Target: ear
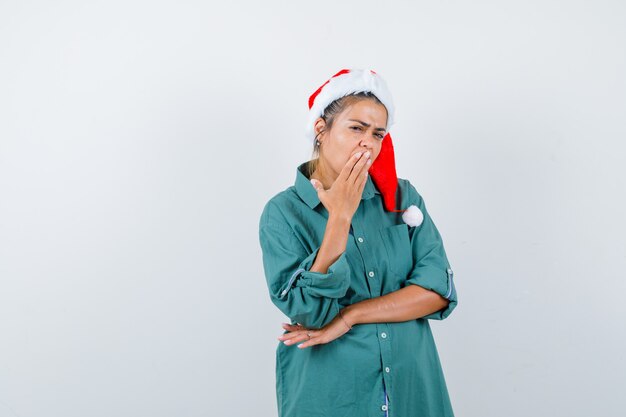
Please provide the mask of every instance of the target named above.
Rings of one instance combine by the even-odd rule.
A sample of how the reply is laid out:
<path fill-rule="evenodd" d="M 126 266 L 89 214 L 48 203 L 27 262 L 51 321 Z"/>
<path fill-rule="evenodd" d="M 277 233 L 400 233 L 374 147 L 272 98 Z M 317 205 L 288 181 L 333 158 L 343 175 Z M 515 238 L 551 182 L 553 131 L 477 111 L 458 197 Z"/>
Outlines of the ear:
<path fill-rule="evenodd" d="M 326 123 L 323 118 L 319 117 L 318 117 L 314 123 L 314 128 L 313 128 L 315 135 L 319 134 L 319 132 L 325 128 L 326 124 Z"/>

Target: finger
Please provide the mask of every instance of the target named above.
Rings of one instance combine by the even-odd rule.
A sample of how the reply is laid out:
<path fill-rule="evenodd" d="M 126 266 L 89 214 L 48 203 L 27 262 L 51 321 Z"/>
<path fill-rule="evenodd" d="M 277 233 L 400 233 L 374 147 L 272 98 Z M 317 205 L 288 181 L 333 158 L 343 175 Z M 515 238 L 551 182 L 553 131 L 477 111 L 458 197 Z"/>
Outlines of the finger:
<path fill-rule="evenodd" d="M 323 185 L 317 180 L 315 179 L 311 179 L 310 181 L 312 185 L 318 194 L 322 191 L 324 191 Z"/>
<path fill-rule="evenodd" d="M 282 341 L 293 339 L 299 335 L 299 333 L 295 332 L 289 332 L 291 333 L 286 333 L 279 336 L 278 339 Z"/>
<path fill-rule="evenodd" d="M 307 332 L 302 333 L 298 332 L 295 336 L 291 338 L 284 341 L 283 343 L 287 345 L 292 345 L 296 343 L 309 340 L 309 336 L 305 333 Z M 311 333 L 311 338 L 315 337 Z"/>
<path fill-rule="evenodd" d="M 282 323 L 282 327 L 287 328 L 299 328 L 303 326 L 299 324 L 298 324 Z"/>
<path fill-rule="evenodd" d="M 304 327 L 300 325 L 299 326 L 287 325 L 283 325 L 286 331 L 291 332 L 289 333 L 283 333 L 283 336 L 288 334 L 291 335 L 302 332 L 303 331 L 307 331 L 312 332 L 313 330 Z"/>
<path fill-rule="evenodd" d="M 289 339 L 283 340 L 283 342 L 284 344 L 289 346 L 290 345 L 296 344 L 296 343 L 308 340 L 308 338 L 306 335 L 302 336 L 303 335 L 298 335 Z"/>
<path fill-rule="evenodd" d="M 362 178 L 364 184 L 367 179 L 368 173 L 371 166 L 373 162 L 372 158 L 370 153 L 370 155 L 365 162 L 365 163 L 361 169 L 360 176 L 360 178 Z"/>
<path fill-rule="evenodd" d="M 299 331 L 302 331 L 302 328 L 293 328 L 289 329 L 285 329 L 287 330 L 287 333 L 285 333 L 281 334 L 278 338 L 279 340 L 283 340 L 291 338 L 297 335 Z"/>
<path fill-rule="evenodd" d="M 337 179 L 347 180 L 351 173 L 353 168 L 355 165 L 359 160 L 362 155 L 362 152 L 358 152 L 354 154 L 348 159 L 348 160 L 341 171 Z"/>
<path fill-rule="evenodd" d="M 306 329 L 303 325 L 299 324 L 296 324 L 282 323 L 282 327 L 287 330 L 289 331 L 293 331 Z"/>
<path fill-rule="evenodd" d="M 359 172 L 360 168 L 364 165 L 368 158 L 371 152 L 367 151 L 365 152 L 361 152 L 361 155 L 352 168 L 350 175 L 351 177 Z"/>
<path fill-rule="evenodd" d="M 283 335 L 278 338 L 278 340 L 279 340 L 285 344 L 288 345 L 304 340 L 308 339 L 307 335 L 302 336 L 301 334 L 297 333 L 291 333 L 289 334 Z"/>
<path fill-rule="evenodd" d="M 301 349 L 316 345 L 320 344 L 321 342 L 321 338 L 314 338 L 312 337 L 311 339 L 297 345 L 297 347 Z"/>
<path fill-rule="evenodd" d="M 367 175 L 371 166 L 373 162 L 373 160 L 371 154 L 370 155 L 370 156 L 363 159 L 366 159 L 364 163 L 361 167 L 361 169 L 359 173 L 359 179 L 363 179 L 361 178 L 367 179 Z"/>
<path fill-rule="evenodd" d="M 361 194 L 364 189 L 365 185 L 367 181 L 368 174 L 368 170 L 364 169 L 359 177 L 359 179 L 357 182 L 357 191 Z M 366 167 L 372 164 L 368 163 L 367 165 L 366 163 Z"/>
<path fill-rule="evenodd" d="M 368 161 L 369 160 L 370 160 L 371 153 L 369 152 L 365 152 L 355 165 L 348 179 L 350 181 L 353 183 L 356 183 L 364 167 L 369 166 Z"/>

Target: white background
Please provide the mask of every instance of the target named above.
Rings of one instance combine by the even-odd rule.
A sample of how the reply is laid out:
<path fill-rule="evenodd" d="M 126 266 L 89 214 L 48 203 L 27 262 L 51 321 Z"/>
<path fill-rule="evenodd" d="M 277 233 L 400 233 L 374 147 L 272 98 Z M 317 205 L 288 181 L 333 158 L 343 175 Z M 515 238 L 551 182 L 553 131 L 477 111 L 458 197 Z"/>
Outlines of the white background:
<path fill-rule="evenodd" d="M 399 1 L 301 2 L 109 1 L 1 1 L 0 6 L 0 417 L 276 416 L 274 354 L 285 318 L 270 301 L 263 273 L 258 235 L 258 218 L 267 199 L 294 183 L 296 166 L 312 155 L 304 134 L 308 96 L 341 68 L 371 68 L 384 77 L 393 93 L 397 111 L 393 133 L 398 173 L 417 187 L 442 235 L 455 276 L 459 307 L 445 321 L 431 322 L 457 417 L 623 416 L 625 376 L 625 272 L 626 7 L 622 1 Z"/>

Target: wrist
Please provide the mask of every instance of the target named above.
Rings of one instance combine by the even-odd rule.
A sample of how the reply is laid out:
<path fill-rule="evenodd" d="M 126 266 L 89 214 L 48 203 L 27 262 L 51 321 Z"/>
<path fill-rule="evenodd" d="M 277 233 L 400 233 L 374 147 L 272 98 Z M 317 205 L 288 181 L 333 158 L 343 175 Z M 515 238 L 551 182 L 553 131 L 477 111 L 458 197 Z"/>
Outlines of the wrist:
<path fill-rule="evenodd" d="M 340 312 L 345 322 L 351 327 L 359 323 L 358 309 L 354 303 L 353 305 L 349 305 L 342 309 Z"/>
<path fill-rule="evenodd" d="M 339 313 L 340 319 L 347 328 L 348 331 L 352 329 L 352 325 L 347 322 L 343 315 L 343 314 L 342 310 L 339 310 Z"/>
<path fill-rule="evenodd" d="M 330 214 L 329 212 L 328 222 L 333 224 L 339 226 L 349 229 L 349 228 L 351 224 L 351 217 L 346 216 L 337 214 L 331 212 Z"/>

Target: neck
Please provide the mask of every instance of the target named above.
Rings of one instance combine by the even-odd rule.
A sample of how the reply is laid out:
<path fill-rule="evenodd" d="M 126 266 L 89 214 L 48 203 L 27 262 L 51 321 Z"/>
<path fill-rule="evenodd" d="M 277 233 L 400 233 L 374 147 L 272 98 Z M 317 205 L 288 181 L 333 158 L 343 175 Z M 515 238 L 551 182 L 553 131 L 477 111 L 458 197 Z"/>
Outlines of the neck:
<path fill-rule="evenodd" d="M 321 182 L 326 190 L 330 188 L 338 176 L 338 173 L 334 172 L 325 162 L 323 159 L 319 158 L 315 171 L 310 175 L 310 179 L 315 179 Z"/>

